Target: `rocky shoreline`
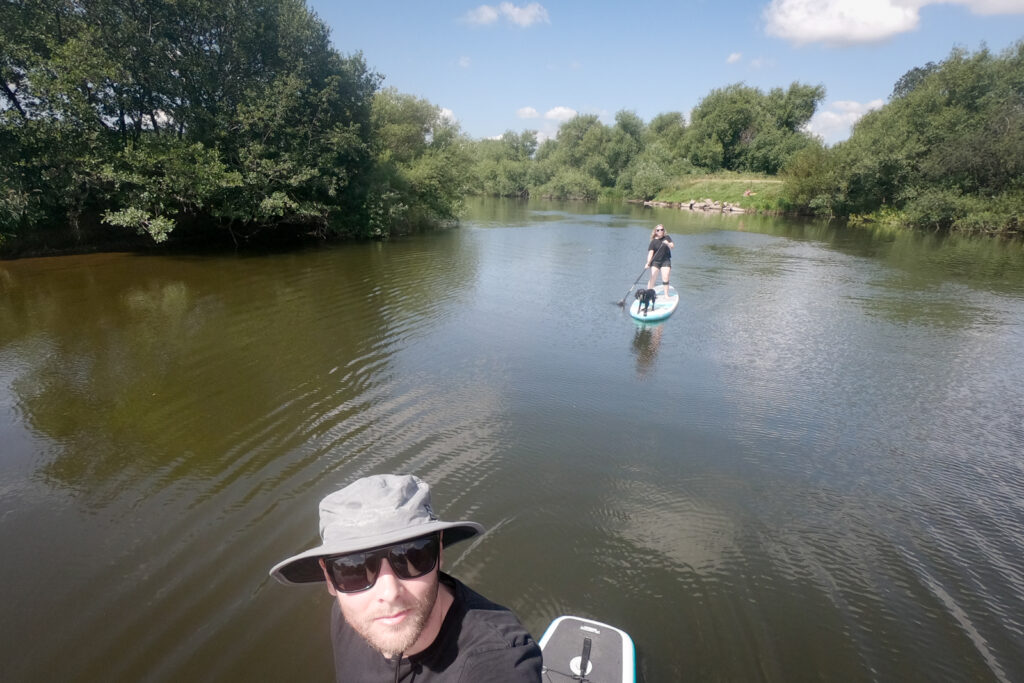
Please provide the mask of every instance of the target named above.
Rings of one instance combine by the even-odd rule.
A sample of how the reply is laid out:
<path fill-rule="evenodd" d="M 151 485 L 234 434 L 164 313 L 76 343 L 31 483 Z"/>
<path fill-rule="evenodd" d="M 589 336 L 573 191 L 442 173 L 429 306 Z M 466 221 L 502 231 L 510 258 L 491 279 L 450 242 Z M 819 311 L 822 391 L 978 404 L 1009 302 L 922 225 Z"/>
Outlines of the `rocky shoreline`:
<path fill-rule="evenodd" d="M 697 200 L 689 200 L 689 202 L 674 202 L 654 201 L 646 200 L 641 202 L 646 206 L 664 208 L 672 208 L 697 212 L 712 212 L 717 213 L 740 214 L 747 213 L 747 210 L 740 206 L 729 202 L 718 202 L 709 198 Z"/>

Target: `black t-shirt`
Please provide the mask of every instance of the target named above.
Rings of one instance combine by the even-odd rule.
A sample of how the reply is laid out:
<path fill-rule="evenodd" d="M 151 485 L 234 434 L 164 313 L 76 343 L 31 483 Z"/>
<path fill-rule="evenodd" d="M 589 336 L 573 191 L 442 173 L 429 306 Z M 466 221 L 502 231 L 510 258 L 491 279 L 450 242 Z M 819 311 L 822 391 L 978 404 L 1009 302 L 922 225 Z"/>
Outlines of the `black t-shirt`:
<path fill-rule="evenodd" d="M 671 262 L 671 249 L 663 242 L 672 240 L 667 234 L 660 238 L 652 239 L 649 246 L 649 251 L 653 251 L 652 264 L 666 264 Z"/>
<path fill-rule="evenodd" d="M 401 667 L 398 680 L 407 683 L 478 683 L 484 681 L 499 683 L 539 683 L 541 679 L 541 652 L 537 644 L 512 612 L 501 606 L 491 602 L 456 579 L 442 572 L 439 579 L 453 591 L 454 601 L 443 622 L 438 636 L 432 644 L 420 653 L 403 659 L 387 658 L 373 648 L 345 622 L 335 601 L 332 608 L 331 631 L 337 679 L 338 683 L 390 683 L 396 680 L 396 666 Z"/>

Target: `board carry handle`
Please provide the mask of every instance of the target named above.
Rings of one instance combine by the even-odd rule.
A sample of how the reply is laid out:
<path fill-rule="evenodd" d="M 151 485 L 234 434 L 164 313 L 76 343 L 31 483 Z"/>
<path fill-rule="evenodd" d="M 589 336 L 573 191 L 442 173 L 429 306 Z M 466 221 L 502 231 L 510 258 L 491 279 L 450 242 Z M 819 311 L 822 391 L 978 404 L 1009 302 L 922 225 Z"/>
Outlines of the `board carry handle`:
<path fill-rule="evenodd" d="M 589 662 L 592 644 L 591 638 L 585 636 L 583 643 L 580 664 L 580 670 L 579 681 L 586 681 L 587 669 Z"/>

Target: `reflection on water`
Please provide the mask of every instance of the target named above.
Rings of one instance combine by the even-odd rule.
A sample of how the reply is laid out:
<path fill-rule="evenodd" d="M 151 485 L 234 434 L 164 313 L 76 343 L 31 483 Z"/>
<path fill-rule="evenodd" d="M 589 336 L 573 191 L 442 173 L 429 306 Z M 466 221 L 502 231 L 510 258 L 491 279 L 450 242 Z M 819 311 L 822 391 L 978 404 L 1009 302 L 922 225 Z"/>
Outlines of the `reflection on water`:
<path fill-rule="evenodd" d="M 576 613 L 619 624 L 634 636 L 642 680 L 1024 680 L 1024 414 L 1024 253 L 1017 244 L 865 230 L 757 216 L 719 216 L 618 205 L 484 200 L 472 203 L 461 228 L 389 242 L 249 257 L 153 257 L 116 254 L 0 262 L 0 581 L 7 587 L 0 639 L 5 680 L 322 680 L 331 677 L 326 592 L 278 587 L 265 576 L 269 565 L 315 541 L 317 499 L 344 482 L 369 472 L 410 471 L 434 483 L 440 513 L 483 522 L 491 532 L 445 558 L 452 572 L 517 611 L 536 636 L 557 614 Z M 681 298 L 679 312 L 661 324 L 637 325 L 616 302 L 637 274 L 653 223 L 664 223 L 676 239 L 673 279 Z"/>
<path fill-rule="evenodd" d="M 645 377 L 651 372 L 654 367 L 662 337 L 663 323 L 637 323 L 632 344 L 636 359 L 636 365 L 638 376 Z"/>

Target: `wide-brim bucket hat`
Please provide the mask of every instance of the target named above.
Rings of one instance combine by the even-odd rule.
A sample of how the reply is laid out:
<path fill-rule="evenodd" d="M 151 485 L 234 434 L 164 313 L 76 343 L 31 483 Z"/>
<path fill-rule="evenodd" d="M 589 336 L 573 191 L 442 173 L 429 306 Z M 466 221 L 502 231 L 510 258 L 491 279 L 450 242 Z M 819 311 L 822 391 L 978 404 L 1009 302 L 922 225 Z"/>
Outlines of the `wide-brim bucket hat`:
<path fill-rule="evenodd" d="M 469 521 L 444 522 L 435 515 L 431 506 L 429 486 L 419 478 L 411 475 L 376 475 L 360 479 L 322 499 L 319 510 L 321 544 L 278 563 L 269 571 L 277 580 L 286 584 L 303 584 L 324 581 L 324 576 L 318 564 L 321 557 L 356 552 L 393 544 L 443 530 L 442 545 L 447 546 L 484 532 L 482 525 Z"/>

